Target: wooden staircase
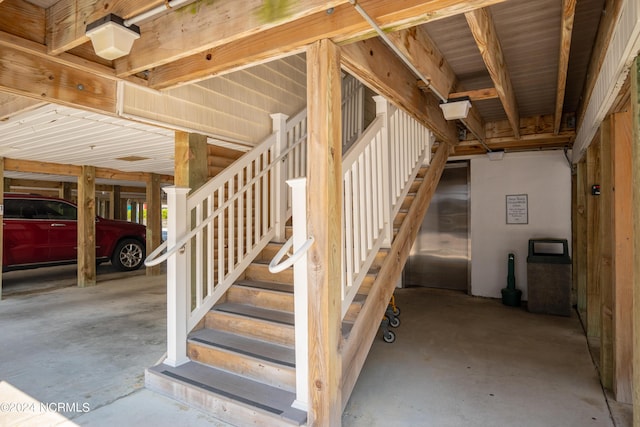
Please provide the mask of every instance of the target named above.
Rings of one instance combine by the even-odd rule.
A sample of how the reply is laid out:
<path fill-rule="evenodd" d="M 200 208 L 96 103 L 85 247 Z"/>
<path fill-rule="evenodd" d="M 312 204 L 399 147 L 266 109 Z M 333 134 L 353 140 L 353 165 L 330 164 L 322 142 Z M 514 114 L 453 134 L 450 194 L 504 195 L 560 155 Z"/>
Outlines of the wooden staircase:
<path fill-rule="evenodd" d="M 188 336 L 187 351 L 190 361 L 176 368 L 161 364 L 146 370 L 146 387 L 208 412 L 233 425 L 297 426 L 306 424 L 306 412 L 291 407 L 295 397 L 294 319 L 293 308 L 293 268 L 274 274 L 268 272 L 268 264 L 282 245 L 271 242 L 244 273 L 243 278 L 237 281 Z M 387 255 L 389 250 L 381 250 L 345 317 L 342 328 L 344 340 L 348 340 L 351 329 L 356 321 L 378 272 L 384 262 L 398 262 Z M 422 168 L 394 221 L 394 228 L 398 230 L 427 171 Z M 370 326 L 377 329 L 380 324 L 376 322 Z M 291 232 L 288 227 L 287 239 Z"/>

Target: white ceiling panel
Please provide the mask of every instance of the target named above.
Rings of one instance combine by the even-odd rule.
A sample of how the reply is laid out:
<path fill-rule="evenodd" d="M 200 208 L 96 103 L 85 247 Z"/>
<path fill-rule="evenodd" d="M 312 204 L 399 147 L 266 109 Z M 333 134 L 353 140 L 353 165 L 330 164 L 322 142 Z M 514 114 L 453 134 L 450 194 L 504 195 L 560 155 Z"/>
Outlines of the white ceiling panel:
<path fill-rule="evenodd" d="M 174 175 L 174 134 L 173 130 L 51 104 L 20 114 L 0 123 L 0 155 L 7 158 L 76 165 L 86 165 L 129 172 L 150 172 L 169 175 Z M 134 161 L 124 160 L 129 157 L 139 159 Z"/>

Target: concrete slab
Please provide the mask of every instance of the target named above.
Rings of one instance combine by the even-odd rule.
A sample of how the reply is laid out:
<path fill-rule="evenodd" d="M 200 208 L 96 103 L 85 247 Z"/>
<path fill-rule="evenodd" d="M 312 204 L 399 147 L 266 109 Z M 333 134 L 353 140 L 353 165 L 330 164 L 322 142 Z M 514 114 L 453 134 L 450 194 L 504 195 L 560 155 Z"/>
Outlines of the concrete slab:
<path fill-rule="evenodd" d="M 376 340 L 343 417 L 344 427 L 407 426 L 473 426 L 486 425 L 533 426 L 613 426 L 578 318 L 532 314 L 522 309 L 502 306 L 499 301 L 475 298 L 447 291 L 413 288 L 397 290 L 396 299 L 402 311 L 396 342 L 389 344 Z M 165 351 L 165 277 L 139 276 L 104 281 L 91 288 L 66 287 L 52 291 L 10 297 L 0 303 L 0 426 L 78 426 L 151 425 L 155 427 L 208 425 L 222 427 L 227 425 L 214 417 L 143 389 L 144 370 L 155 364 Z"/>
<path fill-rule="evenodd" d="M 354 427 L 397 426 L 540 426 L 597 426 L 608 427 L 613 425 L 597 374 L 589 354 L 585 337 L 577 317 L 562 317 L 529 313 L 523 309 L 503 306 L 499 301 L 471 297 L 458 293 L 420 288 L 396 290 L 396 302 L 401 309 L 401 325 L 396 331 L 397 339 L 392 345 L 376 339 L 343 417 L 343 426 Z"/>

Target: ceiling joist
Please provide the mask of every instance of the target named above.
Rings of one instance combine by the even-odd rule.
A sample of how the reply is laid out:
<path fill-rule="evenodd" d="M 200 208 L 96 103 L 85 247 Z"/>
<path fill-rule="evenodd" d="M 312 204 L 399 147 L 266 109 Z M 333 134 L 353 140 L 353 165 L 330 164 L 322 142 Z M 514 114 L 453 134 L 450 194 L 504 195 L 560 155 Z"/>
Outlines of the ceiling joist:
<path fill-rule="evenodd" d="M 414 84 L 415 76 L 389 48 L 378 39 L 374 38 L 346 45 L 341 48 L 341 61 L 346 70 L 393 103 L 411 114 L 418 120 L 432 130 L 438 139 L 454 144 L 459 141 L 454 123 L 446 121 L 439 107 L 439 102 L 434 95 L 422 91 Z"/>
<path fill-rule="evenodd" d="M 376 32 L 357 12 L 348 2 L 343 2 L 329 14 L 323 10 L 295 20 L 279 22 L 278 26 L 256 28 L 247 26 L 251 21 L 241 25 L 234 35 L 226 35 L 227 44 L 204 49 L 193 40 L 185 40 L 174 50 L 170 41 L 162 45 L 162 49 L 151 49 L 157 42 L 140 42 L 145 40 L 145 27 L 141 28 L 143 35 L 134 46 L 135 51 L 143 49 L 148 52 L 143 61 L 133 54 L 121 60 L 115 61 L 117 76 L 124 76 L 140 71 L 149 70 L 149 85 L 159 90 L 203 79 L 302 51 L 309 44 L 321 39 L 328 38 L 341 45 L 376 36 Z M 407 0 L 400 2 L 390 2 L 386 0 L 368 0 L 363 6 L 382 29 L 391 28 L 395 31 L 494 4 L 505 0 L 453 0 L 444 5 L 439 1 Z M 213 25 L 209 30 L 209 37 L 214 40 L 226 34 L 217 35 L 219 31 Z M 307 1 L 301 4 L 311 4 Z"/>
<path fill-rule="evenodd" d="M 487 9 L 478 9 L 465 14 L 466 19 L 484 61 L 487 69 L 496 89 L 508 119 L 511 124 L 516 139 L 520 137 L 519 124 L 519 114 L 516 99 L 502 49 L 492 18 Z"/>
<path fill-rule="evenodd" d="M 563 0 L 563 10 L 561 22 L 561 34 L 559 58 L 555 111 L 554 133 L 558 134 L 560 127 L 562 117 L 568 67 L 571 42 L 576 4 L 576 0 Z"/>

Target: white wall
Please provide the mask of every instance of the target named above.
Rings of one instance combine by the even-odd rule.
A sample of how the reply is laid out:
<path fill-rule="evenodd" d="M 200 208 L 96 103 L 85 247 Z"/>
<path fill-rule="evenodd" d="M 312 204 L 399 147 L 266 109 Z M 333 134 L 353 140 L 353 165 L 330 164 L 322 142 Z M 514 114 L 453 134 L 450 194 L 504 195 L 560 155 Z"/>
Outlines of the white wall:
<path fill-rule="evenodd" d="M 526 261 L 528 253 L 528 240 L 532 238 L 552 238 L 567 239 L 571 248 L 571 170 L 562 150 L 529 153 L 507 153 L 501 161 L 490 161 L 487 156 L 472 157 L 470 166 L 471 232 L 471 294 L 479 296 L 501 298 L 501 289 L 507 286 L 508 253 L 515 253 L 515 265 L 516 287 L 523 291 L 523 300 L 527 300 Z M 506 224 L 506 195 L 528 194 L 528 224 Z"/>

